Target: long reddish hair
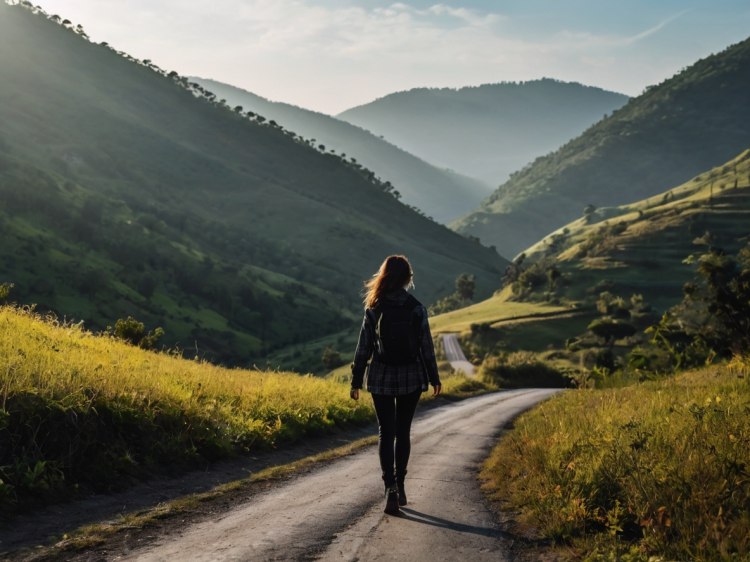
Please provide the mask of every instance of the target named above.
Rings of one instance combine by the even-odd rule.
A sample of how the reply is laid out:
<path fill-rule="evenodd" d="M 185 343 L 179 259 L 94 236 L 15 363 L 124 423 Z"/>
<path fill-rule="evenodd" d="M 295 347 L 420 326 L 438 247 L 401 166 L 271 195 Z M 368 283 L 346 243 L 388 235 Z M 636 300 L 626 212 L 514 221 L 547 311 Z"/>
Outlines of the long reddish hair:
<path fill-rule="evenodd" d="M 413 270 L 407 258 L 402 255 L 391 255 L 384 260 L 379 269 L 365 284 L 365 292 L 364 303 L 365 307 L 370 308 L 377 306 L 383 295 L 394 291 L 401 288 L 405 288 L 411 284 L 413 276 Z"/>

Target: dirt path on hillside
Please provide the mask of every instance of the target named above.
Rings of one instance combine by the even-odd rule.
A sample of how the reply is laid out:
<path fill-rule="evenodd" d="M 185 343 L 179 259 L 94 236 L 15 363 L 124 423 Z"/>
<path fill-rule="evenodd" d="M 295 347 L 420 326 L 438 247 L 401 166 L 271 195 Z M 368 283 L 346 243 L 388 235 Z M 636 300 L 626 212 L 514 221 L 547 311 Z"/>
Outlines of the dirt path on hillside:
<path fill-rule="evenodd" d="M 443 349 L 447 360 L 455 371 L 462 371 L 468 376 L 475 376 L 475 367 L 472 363 L 468 361 L 463 352 L 458 341 L 457 334 L 451 333 L 442 334 Z"/>
<path fill-rule="evenodd" d="M 396 560 L 505 560 L 510 544 L 485 502 L 476 478 L 479 463 L 484 459 L 505 425 L 520 413 L 557 391 L 523 389 L 482 396 L 425 412 L 415 423 L 413 431 L 412 456 L 407 482 L 409 504 L 398 518 L 382 513 L 383 495 L 376 450 L 370 447 L 357 454 L 337 460 L 313 472 L 280 484 L 249 498 L 247 502 L 207 520 L 174 528 L 145 546 L 139 542 L 123 545 L 124 552 L 110 552 L 96 559 L 127 560 Z"/>

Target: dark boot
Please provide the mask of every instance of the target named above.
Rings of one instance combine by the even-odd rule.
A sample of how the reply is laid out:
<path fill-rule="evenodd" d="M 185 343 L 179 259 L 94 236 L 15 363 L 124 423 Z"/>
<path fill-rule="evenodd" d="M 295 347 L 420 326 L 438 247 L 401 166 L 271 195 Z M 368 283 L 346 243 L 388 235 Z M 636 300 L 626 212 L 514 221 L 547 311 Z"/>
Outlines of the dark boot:
<path fill-rule="evenodd" d="M 407 505 L 407 497 L 405 492 L 404 483 L 406 474 L 406 470 L 400 470 L 400 469 L 396 471 L 396 480 L 399 497 L 399 505 L 403 506 Z"/>
<path fill-rule="evenodd" d="M 399 508 L 399 502 L 398 489 L 396 485 L 392 485 L 388 487 L 387 486 L 385 491 L 386 503 L 384 511 L 386 514 L 393 515 L 397 515 L 400 513 Z"/>

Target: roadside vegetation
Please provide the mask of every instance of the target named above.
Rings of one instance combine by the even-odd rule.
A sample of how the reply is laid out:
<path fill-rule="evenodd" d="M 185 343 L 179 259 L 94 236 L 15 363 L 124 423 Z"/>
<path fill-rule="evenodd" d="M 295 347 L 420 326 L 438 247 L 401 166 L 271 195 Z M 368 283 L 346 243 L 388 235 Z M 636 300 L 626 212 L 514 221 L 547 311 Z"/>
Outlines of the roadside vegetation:
<path fill-rule="evenodd" d="M 5 516 L 49 502 L 91 492 L 104 492 L 126 487 L 136 481 L 167 470 L 173 474 L 223 458 L 286 445 L 304 438 L 354 424 L 370 423 L 375 419 L 371 401 L 366 397 L 356 402 L 348 397 L 348 370 L 327 378 L 283 372 L 220 368 L 203 361 L 182 359 L 177 353 L 148 351 L 123 341 L 116 331 L 95 336 L 78 324 L 64 323 L 50 316 L 43 316 L 31 309 L 7 305 L 0 307 L 0 511 Z M 443 367 L 444 396 L 439 399 L 455 400 L 496 389 L 492 385 L 450 373 L 446 363 Z M 10 286 L 1 285 L 0 297 L 7 296 Z"/>
<path fill-rule="evenodd" d="M 648 560 L 655 555 L 660 560 L 738 560 L 750 550 L 750 525 L 747 508 L 750 503 L 750 359 L 736 359 L 730 364 L 691 371 L 674 377 L 618 389 L 574 391 L 546 403 L 517 420 L 514 431 L 499 444 L 483 467 L 482 476 L 493 497 L 504 500 L 504 506 L 520 511 L 520 523 L 536 528 L 540 534 L 558 543 L 572 546 L 577 559 L 600 560 Z"/>
<path fill-rule="evenodd" d="M 741 560 L 750 552 L 750 416 L 750 244 L 733 256 L 715 247 L 689 261 L 696 263 L 697 277 L 685 285 L 683 299 L 646 330 L 648 340 L 631 349 L 618 369 L 593 371 L 596 377 L 575 380 L 582 389 L 556 398 L 520 418 L 511 434 L 501 441 L 484 466 L 482 475 L 491 494 L 519 512 L 521 521 L 557 543 L 571 545 L 578 558 L 593 560 L 664 560 Z M 597 332 L 601 326 L 592 322 L 590 330 Z"/>
<path fill-rule="evenodd" d="M 371 422 L 373 411 L 368 400 L 350 401 L 346 386 L 335 381 L 289 373 L 226 369 L 200 361 L 185 360 L 171 354 L 144 351 L 111 336 L 92 334 L 80 327 L 43 317 L 29 309 L 4 306 L 0 308 L 0 513 L 11 514 L 14 510 L 88 491 L 103 491 L 123 487 L 155 471 L 178 470 L 220 458 L 275 446 L 344 425 Z"/>

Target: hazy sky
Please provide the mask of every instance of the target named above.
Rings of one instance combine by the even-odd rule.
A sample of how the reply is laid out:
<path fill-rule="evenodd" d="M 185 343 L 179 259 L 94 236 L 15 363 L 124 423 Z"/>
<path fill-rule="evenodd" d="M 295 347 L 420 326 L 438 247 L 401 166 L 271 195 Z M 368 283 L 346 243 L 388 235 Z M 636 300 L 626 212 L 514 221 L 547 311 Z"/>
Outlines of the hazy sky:
<path fill-rule="evenodd" d="M 48 11 L 83 25 L 94 41 L 106 41 L 138 58 L 149 58 L 166 70 L 212 78 L 236 85 L 268 98 L 332 114 L 392 92 L 422 86 L 462 86 L 550 77 L 594 85 L 635 96 L 646 86 L 659 82 L 698 59 L 750 36 L 750 2 L 746 0 L 484 0 L 384 2 L 372 0 L 34 0 Z"/>

